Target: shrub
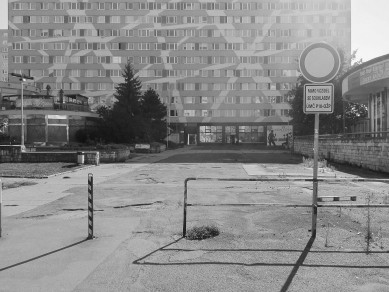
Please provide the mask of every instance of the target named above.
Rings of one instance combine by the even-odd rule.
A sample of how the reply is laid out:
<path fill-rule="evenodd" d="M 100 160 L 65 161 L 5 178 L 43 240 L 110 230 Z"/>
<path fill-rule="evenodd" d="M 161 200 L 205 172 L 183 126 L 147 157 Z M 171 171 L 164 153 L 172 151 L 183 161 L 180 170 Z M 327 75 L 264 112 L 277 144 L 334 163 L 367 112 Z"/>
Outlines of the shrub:
<path fill-rule="evenodd" d="M 182 147 L 180 148 L 184 147 L 184 144 L 180 143 L 181 144 L 174 143 L 176 142 L 169 141 L 168 144 L 168 148 L 171 149 L 176 149 L 180 147 Z M 165 141 L 164 142 L 164 143 L 167 147 L 167 142 Z"/>
<path fill-rule="evenodd" d="M 209 225 L 211 226 L 204 226 L 194 227 L 188 230 L 187 234 L 187 238 L 190 240 L 200 240 L 208 238 L 214 237 L 220 234 L 220 232 L 217 226 L 213 225 Z"/>
<path fill-rule="evenodd" d="M 0 141 L 9 141 L 10 140 L 10 136 L 4 133 L 0 132 Z"/>
<path fill-rule="evenodd" d="M 88 144 L 91 144 L 91 141 L 93 141 L 97 140 L 99 136 L 97 132 L 97 131 L 89 129 L 80 129 L 76 131 L 75 135 L 76 141 L 80 143 L 84 143 L 88 142 Z"/>

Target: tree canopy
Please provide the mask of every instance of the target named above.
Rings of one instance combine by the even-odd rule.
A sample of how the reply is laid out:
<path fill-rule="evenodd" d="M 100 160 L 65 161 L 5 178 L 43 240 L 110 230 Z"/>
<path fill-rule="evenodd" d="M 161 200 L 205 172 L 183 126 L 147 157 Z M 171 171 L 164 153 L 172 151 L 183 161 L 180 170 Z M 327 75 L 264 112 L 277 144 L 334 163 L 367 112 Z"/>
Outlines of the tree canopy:
<path fill-rule="evenodd" d="M 150 88 L 143 96 L 141 93 L 141 83 L 138 78 L 134 73 L 132 65 L 128 62 L 123 70 L 124 83 L 120 83 L 116 88 L 116 92 L 113 96 L 118 100 L 114 103 L 112 109 L 105 106 L 100 107 L 97 111 L 101 118 L 99 126 L 102 139 L 107 142 L 123 143 L 142 142 L 150 142 L 162 140 L 165 136 L 166 131 L 161 131 L 161 124 L 165 122 L 163 119 L 166 115 L 166 106 L 162 104 L 157 93 Z"/>
<path fill-rule="evenodd" d="M 342 76 L 352 68 L 362 63 L 362 60 L 356 61 L 352 66 L 351 63 L 356 57 L 356 50 L 352 53 L 350 58 L 346 58 L 344 53 L 342 50 L 338 50 L 341 60 L 341 67 L 336 77 L 329 82 L 330 83 L 334 84 L 334 112 L 331 114 L 319 114 L 319 134 L 337 134 L 343 132 L 343 124 L 344 112 L 345 112 L 345 118 L 347 128 L 356 123 L 360 119 L 367 117 L 367 107 L 362 104 L 357 104 L 349 102 L 344 102 L 345 106 L 345 111 L 343 110 L 342 87 Z M 312 135 L 314 131 L 314 114 L 305 114 L 303 111 L 303 104 L 304 84 L 311 83 L 302 76 L 300 76 L 298 80 L 299 84 L 297 87 L 289 91 L 287 95 L 291 97 L 289 102 L 291 106 L 290 115 L 292 118 L 291 122 L 294 127 L 294 131 L 295 135 Z"/>

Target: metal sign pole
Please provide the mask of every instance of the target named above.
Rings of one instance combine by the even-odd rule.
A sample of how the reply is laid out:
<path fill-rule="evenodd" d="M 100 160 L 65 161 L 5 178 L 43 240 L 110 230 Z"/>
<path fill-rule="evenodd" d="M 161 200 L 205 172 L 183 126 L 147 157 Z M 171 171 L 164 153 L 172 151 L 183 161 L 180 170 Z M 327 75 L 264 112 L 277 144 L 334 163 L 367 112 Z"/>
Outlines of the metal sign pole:
<path fill-rule="evenodd" d="M 2 182 L 0 178 L 0 239 L 2 235 L 2 224 L 1 226 L 2 222 L 1 224 L 2 210 Z"/>
<path fill-rule="evenodd" d="M 314 156 L 313 177 L 313 187 L 312 208 L 312 226 L 311 230 L 312 234 L 312 237 L 316 237 L 317 215 L 317 208 L 318 186 L 318 180 L 317 182 L 318 174 L 318 158 L 319 136 L 319 114 L 317 113 L 315 114 L 314 133 Z"/>

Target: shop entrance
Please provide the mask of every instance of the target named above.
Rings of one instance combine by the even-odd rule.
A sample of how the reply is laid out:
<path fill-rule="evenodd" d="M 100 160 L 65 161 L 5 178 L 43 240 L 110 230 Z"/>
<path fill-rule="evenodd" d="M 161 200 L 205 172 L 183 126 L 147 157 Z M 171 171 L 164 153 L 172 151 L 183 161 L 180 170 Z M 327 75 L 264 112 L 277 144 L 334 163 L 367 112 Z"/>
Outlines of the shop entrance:
<path fill-rule="evenodd" d="M 195 134 L 188 134 L 188 145 L 196 145 L 197 143 L 197 135 Z"/>
<path fill-rule="evenodd" d="M 226 135 L 226 144 L 235 144 L 235 135 L 227 134 Z"/>

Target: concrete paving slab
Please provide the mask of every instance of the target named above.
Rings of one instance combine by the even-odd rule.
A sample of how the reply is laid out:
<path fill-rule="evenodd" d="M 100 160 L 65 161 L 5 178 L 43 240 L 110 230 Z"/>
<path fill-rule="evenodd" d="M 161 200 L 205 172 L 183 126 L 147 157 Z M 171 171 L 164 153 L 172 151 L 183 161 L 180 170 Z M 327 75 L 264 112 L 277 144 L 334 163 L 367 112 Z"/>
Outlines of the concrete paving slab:
<path fill-rule="evenodd" d="M 86 240 L 87 234 L 87 217 L 63 220 L 59 217 L 51 220 L 23 220 L 23 222 L 9 222 L 6 232 L 0 240 L 0 291 L 71 291 L 81 282 L 117 248 L 119 244 L 129 237 L 140 222 L 139 218 L 100 218 L 95 215 L 95 233 L 99 236 L 92 240 Z"/>

